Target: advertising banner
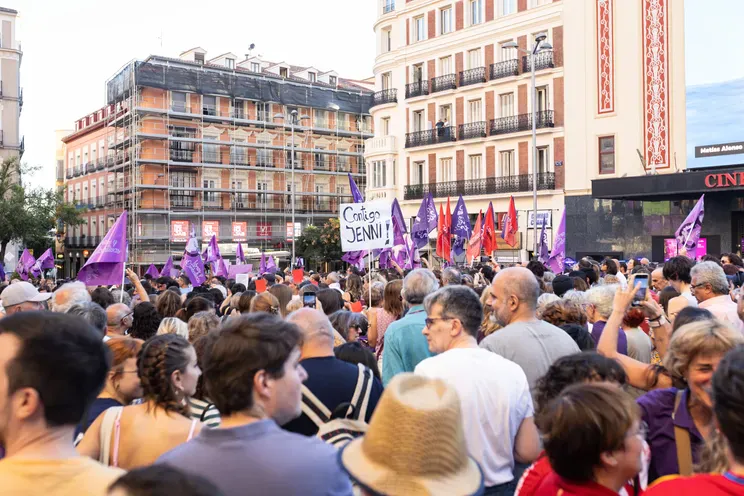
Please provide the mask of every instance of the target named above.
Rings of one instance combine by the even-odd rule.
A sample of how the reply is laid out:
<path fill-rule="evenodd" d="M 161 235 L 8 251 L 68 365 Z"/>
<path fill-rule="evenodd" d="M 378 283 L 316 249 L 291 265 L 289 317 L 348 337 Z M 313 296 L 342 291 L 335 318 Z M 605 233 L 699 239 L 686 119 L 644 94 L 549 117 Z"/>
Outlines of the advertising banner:
<path fill-rule="evenodd" d="M 262 238 L 272 238 L 272 226 L 271 222 L 265 222 L 259 221 L 257 223 L 257 227 L 256 234 L 257 232 L 257 237 Z"/>
<path fill-rule="evenodd" d="M 190 224 L 189 221 L 177 220 L 173 220 L 171 223 L 171 242 L 187 242 L 189 237 L 189 228 Z"/>
<path fill-rule="evenodd" d="M 232 222 L 232 237 L 235 242 L 247 241 L 247 222 Z"/>
<path fill-rule="evenodd" d="M 202 240 L 205 241 L 210 240 L 213 235 L 219 240 L 219 229 L 220 221 L 202 221 Z"/>

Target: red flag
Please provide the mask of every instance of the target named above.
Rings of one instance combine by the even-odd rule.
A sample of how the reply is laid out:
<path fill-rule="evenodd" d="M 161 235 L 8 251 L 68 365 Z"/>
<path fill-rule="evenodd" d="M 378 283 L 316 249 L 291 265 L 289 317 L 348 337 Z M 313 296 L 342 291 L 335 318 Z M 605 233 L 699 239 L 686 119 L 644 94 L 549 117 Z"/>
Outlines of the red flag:
<path fill-rule="evenodd" d="M 443 236 L 444 232 L 443 227 L 445 221 L 445 217 L 444 217 L 442 205 L 440 205 L 438 220 L 437 231 L 437 240 L 436 253 L 438 257 L 443 257 L 442 251 L 443 249 Z"/>
<path fill-rule="evenodd" d="M 482 239 L 482 246 L 487 256 L 491 256 L 497 247 L 496 240 L 494 217 L 494 211 L 491 201 L 490 203 L 485 216 L 484 227 Z"/>
<path fill-rule="evenodd" d="M 518 223 L 516 210 L 513 195 L 510 200 L 509 210 L 504 220 L 504 225 L 502 231 L 502 237 L 508 245 L 514 247 L 516 244 L 516 234 L 518 231 Z"/>
<path fill-rule="evenodd" d="M 452 219 L 450 205 L 450 200 L 448 196 L 447 204 L 447 208 L 445 214 L 445 220 L 443 226 L 443 258 L 446 260 L 450 260 L 451 252 L 451 239 Z"/>
<path fill-rule="evenodd" d="M 470 239 L 468 243 L 466 254 L 466 259 L 468 263 L 472 265 L 474 259 L 480 255 L 481 249 L 482 240 L 481 236 L 482 216 L 482 212 L 479 212 L 477 220 Z"/>

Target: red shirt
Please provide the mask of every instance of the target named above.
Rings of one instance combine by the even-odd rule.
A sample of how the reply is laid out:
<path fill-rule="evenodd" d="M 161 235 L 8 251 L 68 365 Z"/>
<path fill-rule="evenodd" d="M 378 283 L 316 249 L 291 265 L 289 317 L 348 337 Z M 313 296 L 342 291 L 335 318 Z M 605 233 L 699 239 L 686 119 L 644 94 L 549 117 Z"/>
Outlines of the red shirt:
<path fill-rule="evenodd" d="M 659 479 L 646 491 L 645 496 L 660 496 L 664 495 L 679 496 L 691 496 L 744 495 L 744 479 L 727 473 L 726 475 L 717 475 L 711 474 L 697 475 L 690 477 L 670 476 Z"/>

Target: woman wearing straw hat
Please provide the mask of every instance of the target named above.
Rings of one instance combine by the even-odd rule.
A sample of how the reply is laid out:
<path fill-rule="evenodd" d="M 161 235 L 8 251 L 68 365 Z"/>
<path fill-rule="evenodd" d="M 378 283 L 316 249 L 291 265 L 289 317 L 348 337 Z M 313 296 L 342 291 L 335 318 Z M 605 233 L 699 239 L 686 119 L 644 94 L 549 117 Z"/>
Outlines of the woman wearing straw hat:
<path fill-rule="evenodd" d="M 355 482 L 360 485 L 364 495 L 407 496 L 466 496 L 483 494 L 483 476 L 476 461 L 468 456 L 462 421 L 460 402 L 457 392 L 443 381 L 402 373 L 392 379 L 382 396 L 366 434 L 347 444 L 339 454 L 341 465 Z"/>

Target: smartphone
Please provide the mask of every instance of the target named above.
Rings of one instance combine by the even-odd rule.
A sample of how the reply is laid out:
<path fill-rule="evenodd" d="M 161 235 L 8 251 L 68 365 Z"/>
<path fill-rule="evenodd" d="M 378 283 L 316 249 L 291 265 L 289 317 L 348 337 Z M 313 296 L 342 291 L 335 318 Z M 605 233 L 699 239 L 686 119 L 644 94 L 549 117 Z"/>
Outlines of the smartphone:
<path fill-rule="evenodd" d="M 646 295 L 649 281 L 649 277 L 648 274 L 643 274 L 639 273 L 634 275 L 633 284 L 634 287 L 640 284 L 640 287 L 636 294 L 634 298 L 635 301 L 642 301 L 646 299 Z"/>
<path fill-rule="evenodd" d="M 316 295 L 313 293 L 310 293 L 303 295 L 303 307 L 316 308 Z"/>

